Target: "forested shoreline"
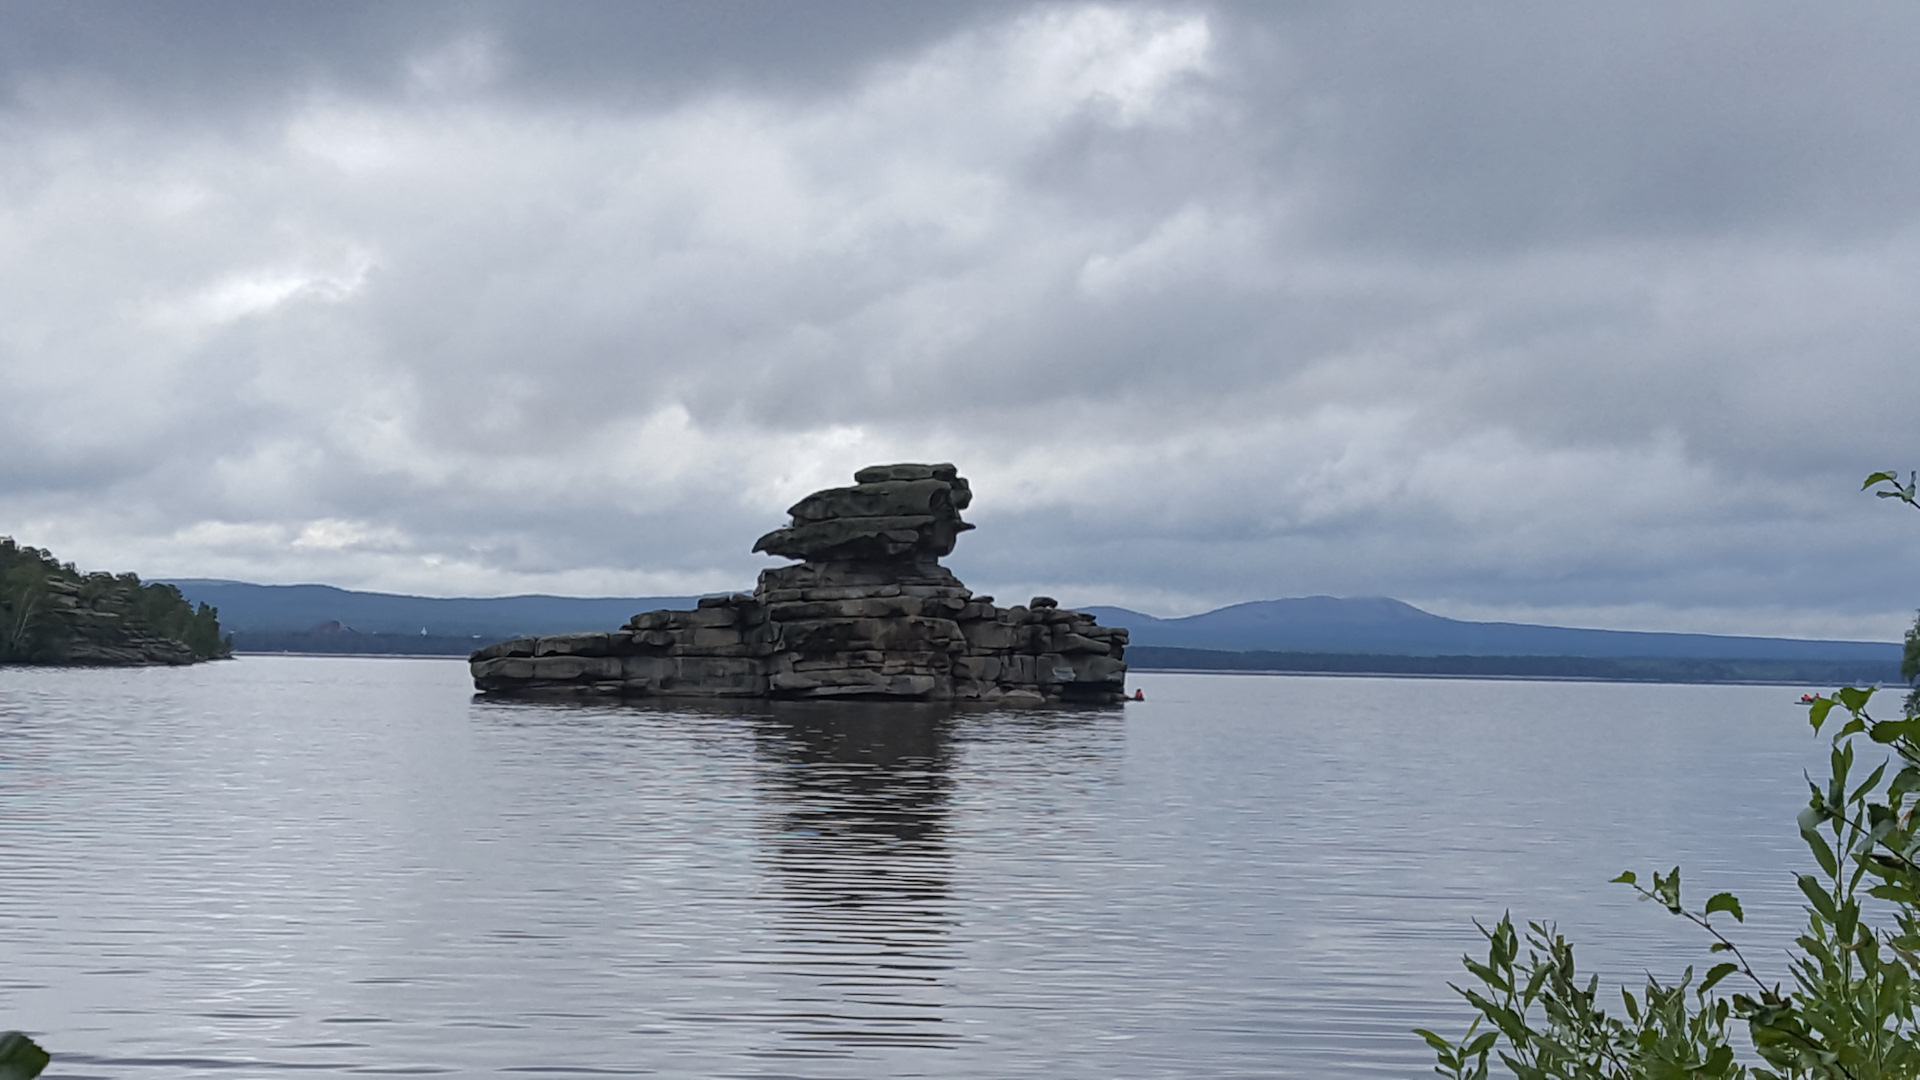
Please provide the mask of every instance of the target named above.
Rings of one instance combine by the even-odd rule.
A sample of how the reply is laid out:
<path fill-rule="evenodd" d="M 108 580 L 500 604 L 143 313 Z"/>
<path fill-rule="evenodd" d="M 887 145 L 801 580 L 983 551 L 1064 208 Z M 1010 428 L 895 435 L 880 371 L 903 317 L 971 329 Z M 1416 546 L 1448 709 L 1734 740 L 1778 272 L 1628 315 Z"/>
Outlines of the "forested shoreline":
<path fill-rule="evenodd" d="M 0 537 L 0 664 L 87 665 L 113 666 L 180 665 L 231 656 L 232 640 L 222 634 L 215 607 L 189 604 L 174 585 L 144 582 L 134 573 L 82 572 L 43 549 L 18 544 L 10 537 Z"/>

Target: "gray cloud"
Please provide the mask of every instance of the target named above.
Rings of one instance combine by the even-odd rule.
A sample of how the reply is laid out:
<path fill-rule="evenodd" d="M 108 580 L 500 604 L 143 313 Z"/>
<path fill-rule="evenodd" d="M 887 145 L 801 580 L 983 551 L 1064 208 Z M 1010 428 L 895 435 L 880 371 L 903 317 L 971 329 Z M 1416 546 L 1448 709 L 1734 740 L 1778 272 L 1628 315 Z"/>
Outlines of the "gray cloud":
<path fill-rule="evenodd" d="M 745 549 L 796 497 L 877 459 L 955 459 L 981 493 L 955 568 L 979 589 L 1182 611 L 1264 595 L 1389 593 L 1458 615 L 1562 618 L 1604 625 L 1893 636 L 1911 601 L 1883 584 L 1914 576 L 1913 525 L 1853 490 L 1865 472 L 1912 459 L 1907 383 L 1919 340 L 1908 283 L 1920 279 L 1918 18 L 1898 9 L 1622 6 L 1601 11 L 1490 5 L 1384 12 L 1351 6 L 421 5 L 324 7 L 19 5 L 0 62 L 0 523 L 85 563 L 187 574 L 454 593 L 681 591 L 745 585 L 763 561 Z"/>
<path fill-rule="evenodd" d="M 901 51 L 919 48 L 978 20 L 1013 10 L 1013 4 L 913 5 L 857 0 L 811 5 L 766 4 L 743 0 L 576 0 L 560 12 L 547 5 L 481 0 L 429 0 L 397 5 L 368 0 L 342 0 L 322 6 L 257 4 L 242 0 L 190 0 L 159 6 L 88 0 L 59 5 L 7 0 L 0 8 L 9 32 L 0 46 L 0 87 L 16 105 L 60 89 L 144 114 L 159 113 L 197 124 L 263 109 L 270 113 L 313 91 L 396 97 L 468 78 L 476 61 L 489 66 L 489 87 L 498 97 L 604 110 L 654 105 L 727 89 L 805 95 L 846 89 L 871 65 Z"/>

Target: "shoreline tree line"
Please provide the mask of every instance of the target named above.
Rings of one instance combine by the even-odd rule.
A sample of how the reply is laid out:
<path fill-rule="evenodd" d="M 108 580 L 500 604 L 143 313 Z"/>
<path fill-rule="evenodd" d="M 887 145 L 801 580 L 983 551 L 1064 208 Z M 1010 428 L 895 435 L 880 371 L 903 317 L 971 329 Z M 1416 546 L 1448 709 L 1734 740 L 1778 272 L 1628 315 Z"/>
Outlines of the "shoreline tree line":
<path fill-rule="evenodd" d="M 70 562 L 61 562 L 49 551 L 17 543 L 13 538 L 0 536 L 0 663 L 19 664 L 124 666 L 192 663 L 231 656 L 232 639 L 222 633 L 215 607 L 190 604 L 173 584 L 145 583 L 134 573 L 81 572 Z"/>

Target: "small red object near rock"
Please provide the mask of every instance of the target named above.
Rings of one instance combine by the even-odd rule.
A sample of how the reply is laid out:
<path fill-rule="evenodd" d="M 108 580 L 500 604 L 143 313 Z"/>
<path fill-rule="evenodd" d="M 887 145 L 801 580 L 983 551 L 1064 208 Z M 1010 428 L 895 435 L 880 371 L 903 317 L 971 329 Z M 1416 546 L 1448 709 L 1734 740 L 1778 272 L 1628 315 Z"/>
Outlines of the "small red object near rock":
<path fill-rule="evenodd" d="M 1133 700 L 1140 701 L 1144 701 L 1144 691 L 1141 689 L 1136 689 L 1135 693 L 1133 696 Z"/>

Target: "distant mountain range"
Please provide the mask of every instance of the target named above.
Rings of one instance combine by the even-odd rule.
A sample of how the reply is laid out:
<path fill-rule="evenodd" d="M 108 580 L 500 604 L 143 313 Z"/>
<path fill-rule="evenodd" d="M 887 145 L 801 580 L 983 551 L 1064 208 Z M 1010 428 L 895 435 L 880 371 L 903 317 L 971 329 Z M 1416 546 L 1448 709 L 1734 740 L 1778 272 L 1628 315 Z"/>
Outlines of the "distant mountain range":
<path fill-rule="evenodd" d="M 1660 660 L 1662 664 L 1559 663 L 1571 677 L 1609 677 L 1606 672 L 1692 671 L 1725 673 L 1858 671 L 1886 681 L 1896 676 L 1902 647 L 1895 643 L 1619 631 L 1449 619 L 1386 597 L 1342 598 L 1319 596 L 1243 603 L 1184 618 L 1161 619 L 1117 607 L 1088 607 L 1103 623 L 1131 630 L 1130 659 L 1140 666 L 1346 671 L 1390 669 L 1424 673 L 1550 673 L 1558 668 L 1530 657 L 1593 661 Z M 204 579 L 173 580 L 189 601 L 214 605 L 239 651 L 288 651 L 460 653 L 482 642 L 524 635 L 614 628 L 641 611 L 694 605 L 695 596 L 576 598 L 543 595 L 444 599 L 345 590 L 323 585 L 270 586 Z M 1461 659 L 1383 664 L 1365 657 L 1438 658 L 1512 658 L 1499 663 Z"/>
<path fill-rule="evenodd" d="M 1678 683 L 1746 682 L 1831 687 L 1844 684 L 1898 683 L 1902 645 L 1888 643 L 1600 630 L 1447 619 L 1387 597 L 1338 599 L 1320 596 L 1245 603 L 1185 618 L 1164 620 L 1119 608 L 1089 608 L 1105 622 L 1130 627 L 1129 663 L 1140 669 L 1245 670 L 1304 673 L 1584 679 Z"/>
<path fill-rule="evenodd" d="M 532 595 L 491 598 L 433 598 L 348 590 L 322 585 L 275 586 L 206 579 L 170 580 L 193 603 L 206 603 L 218 609 L 222 629 L 235 635 L 236 648 L 246 652 L 249 640 L 266 635 L 313 634 L 340 640 L 340 635 L 425 637 L 465 642 L 619 627 L 635 614 L 661 608 L 694 606 L 696 596 L 585 598 Z M 422 648 L 422 652 L 456 651 Z M 476 647 L 468 643 L 459 652 Z"/>
<path fill-rule="evenodd" d="M 1159 619 L 1118 607 L 1088 607 L 1103 623 L 1129 627 L 1131 644 L 1208 650 L 1421 656 L 1547 656 L 1601 658 L 1653 657 L 1700 659 L 1862 661 L 1899 661 L 1903 646 L 1892 643 L 1582 629 L 1516 623 L 1462 621 L 1436 615 L 1386 597 L 1340 598 L 1316 596 L 1243 603 L 1184 618 Z"/>

